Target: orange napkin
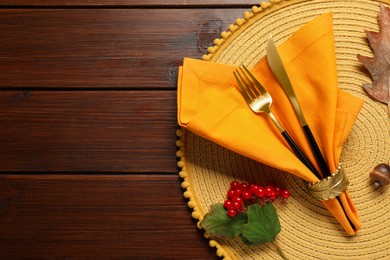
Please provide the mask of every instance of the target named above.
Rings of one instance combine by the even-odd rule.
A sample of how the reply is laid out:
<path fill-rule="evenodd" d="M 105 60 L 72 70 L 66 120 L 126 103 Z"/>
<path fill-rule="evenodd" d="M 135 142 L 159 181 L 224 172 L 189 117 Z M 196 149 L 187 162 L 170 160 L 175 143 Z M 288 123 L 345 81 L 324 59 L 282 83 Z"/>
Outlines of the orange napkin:
<path fill-rule="evenodd" d="M 196 134 L 212 141 L 233 151 L 278 169 L 289 172 L 309 182 L 314 182 L 318 180 L 295 156 L 268 116 L 264 114 L 256 114 L 251 111 L 237 89 L 233 73 L 236 67 L 217 63 L 185 58 L 183 66 L 179 68 L 178 95 L 178 120 L 180 125 Z M 336 171 L 342 146 L 348 136 L 363 103 L 362 100 L 343 91 L 338 89 L 332 20 L 332 12 L 318 17 L 302 27 L 296 32 L 279 47 L 279 51 L 307 121 L 332 172 Z M 273 97 L 272 111 L 280 120 L 288 132 L 315 164 L 315 161 L 301 126 L 287 97 L 271 71 L 265 58 L 252 68 L 252 72 Z M 322 202 L 341 224 L 348 234 L 354 234 L 361 226 L 356 210 L 347 191 L 340 195 L 342 207 L 336 199 L 330 199 Z M 352 226 L 346 216 L 351 220 Z"/>

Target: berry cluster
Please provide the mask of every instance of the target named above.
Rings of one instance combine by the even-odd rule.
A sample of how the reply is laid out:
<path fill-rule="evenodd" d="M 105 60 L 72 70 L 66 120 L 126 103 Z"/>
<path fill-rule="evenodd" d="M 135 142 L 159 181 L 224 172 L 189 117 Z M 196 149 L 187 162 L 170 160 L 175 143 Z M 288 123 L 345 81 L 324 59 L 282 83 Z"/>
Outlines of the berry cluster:
<path fill-rule="evenodd" d="M 246 207 L 254 203 L 264 204 L 268 202 L 278 201 L 283 199 L 287 199 L 290 197 L 290 193 L 287 189 L 283 189 L 273 184 L 268 184 L 264 187 L 256 184 L 240 183 L 237 181 L 231 181 L 230 188 L 227 194 L 227 198 L 224 203 L 225 208 L 229 217 L 234 217 L 236 214 L 246 210 Z"/>

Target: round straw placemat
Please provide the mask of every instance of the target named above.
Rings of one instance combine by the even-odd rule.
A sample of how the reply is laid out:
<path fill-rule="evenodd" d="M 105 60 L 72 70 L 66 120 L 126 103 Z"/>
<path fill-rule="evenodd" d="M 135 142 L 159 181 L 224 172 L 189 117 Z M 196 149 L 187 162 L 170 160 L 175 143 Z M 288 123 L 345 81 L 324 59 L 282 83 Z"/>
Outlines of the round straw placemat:
<path fill-rule="evenodd" d="M 193 209 L 192 216 L 200 221 L 208 211 L 212 204 L 223 202 L 228 188 L 232 180 L 244 181 L 263 185 L 268 182 L 274 182 L 289 189 L 292 194 L 287 203 L 274 203 L 280 219 L 282 230 L 277 237 L 277 242 L 289 259 L 390 259 L 390 247 L 389 188 L 375 188 L 369 177 L 369 172 L 379 163 L 390 163 L 390 122 L 387 112 L 387 106 L 371 99 L 362 88 L 363 82 L 371 82 L 370 75 L 356 59 L 358 53 L 368 56 L 373 55 L 367 41 L 364 29 L 379 31 L 377 19 L 380 1 L 359 0 L 355 1 L 273 1 L 255 6 L 232 24 L 214 42 L 202 59 L 239 66 L 243 64 L 252 68 L 265 54 L 265 45 L 271 33 L 277 45 L 287 39 L 292 33 L 317 16 L 330 11 L 334 13 L 334 28 L 338 76 L 340 88 L 364 99 L 365 103 L 348 139 L 344 145 L 340 159 L 350 180 L 349 191 L 360 216 L 362 227 L 355 236 L 348 236 L 342 227 L 320 202 L 310 197 L 306 192 L 303 181 L 290 174 L 266 166 L 234 153 L 211 142 L 182 129 L 178 130 L 178 164 L 181 169 L 179 174 L 183 179 L 182 186 L 185 190 L 184 195 L 188 200 L 188 206 Z M 274 245 L 269 243 L 257 246 L 248 246 L 242 243 L 240 239 L 210 239 L 210 246 L 215 247 L 218 255 L 228 259 L 282 259 Z"/>

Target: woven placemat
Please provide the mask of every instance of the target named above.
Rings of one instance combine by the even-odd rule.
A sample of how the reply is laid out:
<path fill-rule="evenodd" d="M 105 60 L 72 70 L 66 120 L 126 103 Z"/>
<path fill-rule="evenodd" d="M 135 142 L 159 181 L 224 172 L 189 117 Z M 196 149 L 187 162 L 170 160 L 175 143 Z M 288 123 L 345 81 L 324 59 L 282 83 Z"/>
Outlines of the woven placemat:
<path fill-rule="evenodd" d="M 180 148 L 176 155 L 181 158 L 178 164 L 181 169 L 179 174 L 183 179 L 182 186 L 185 190 L 184 195 L 188 200 L 188 206 L 193 209 L 192 216 L 200 221 L 209 210 L 210 205 L 223 202 L 230 182 L 234 180 L 263 184 L 272 181 L 288 188 L 293 193 L 286 204 L 275 203 L 283 230 L 277 236 L 278 243 L 289 259 L 390 259 L 390 204 L 388 188 L 375 188 L 369 177 L 369 172 L 380 162 L 390 163 L 390 121 L 387 115 L 387 106 L 371 99 L 362 88 L 362 83 L 371 81 L 370 76 L 356 58 L 357 53 L 372 57 L 372 52 L 367 41 L 364 29 L 379 31 L 377 19 L 380 1 L 359 0 L 355 1 L 273 1 L 255 6 L 241 18 L 236 20 L 208 50 L 209 52 L 203 59 L 237 66 L 242 64 L 252 67 L 265 55 L 265 45 L 271 33 L 278 45 L 285 40 L 296 30 L 315 17 L 330 11 L 334 12 L 334 28 L 338 76 L 340 88 L 364 99 L 365 103 L 347 141 L 344 145 L 340 159 L 350 180 L 349 191 L 356 206 L 362 223 L 362 229 L 354 236 L 348 236 L 342 227 L 320 202 L 312 198 L 306 193 L 303 181 L 290 174 L 282 172 L 246 158 L 182 129 L 177 132 L 179 139 L 176 143 Z M 240 239 L 219 239 L 210 241 L 210 246 L 215 247 L 218 255 L 228 259 L 282 259 L 272 243 L 252 247 L 242 243 Z"/>

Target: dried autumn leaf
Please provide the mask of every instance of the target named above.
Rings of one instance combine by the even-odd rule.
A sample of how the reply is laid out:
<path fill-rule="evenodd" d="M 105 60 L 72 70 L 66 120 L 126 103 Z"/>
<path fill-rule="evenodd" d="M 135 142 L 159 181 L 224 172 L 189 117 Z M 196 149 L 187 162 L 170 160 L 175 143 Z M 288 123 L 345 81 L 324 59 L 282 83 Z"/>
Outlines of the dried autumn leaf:
<path fill-rule="evenodd" d="M 388 112 L 390 116 L 390 42 L 390 9 L 381 4 L 378 19 L 378 21 L 380 32 L 365 31 L 374 54 L 373 58 L 360 55 L 359 53 L 357 56 L 358 60 L 365 66 L 370 73 L 373 80 L 373 83 L 365 83 L 364 87 L 368 94 L 377 100 L 388 105 Z"/>

